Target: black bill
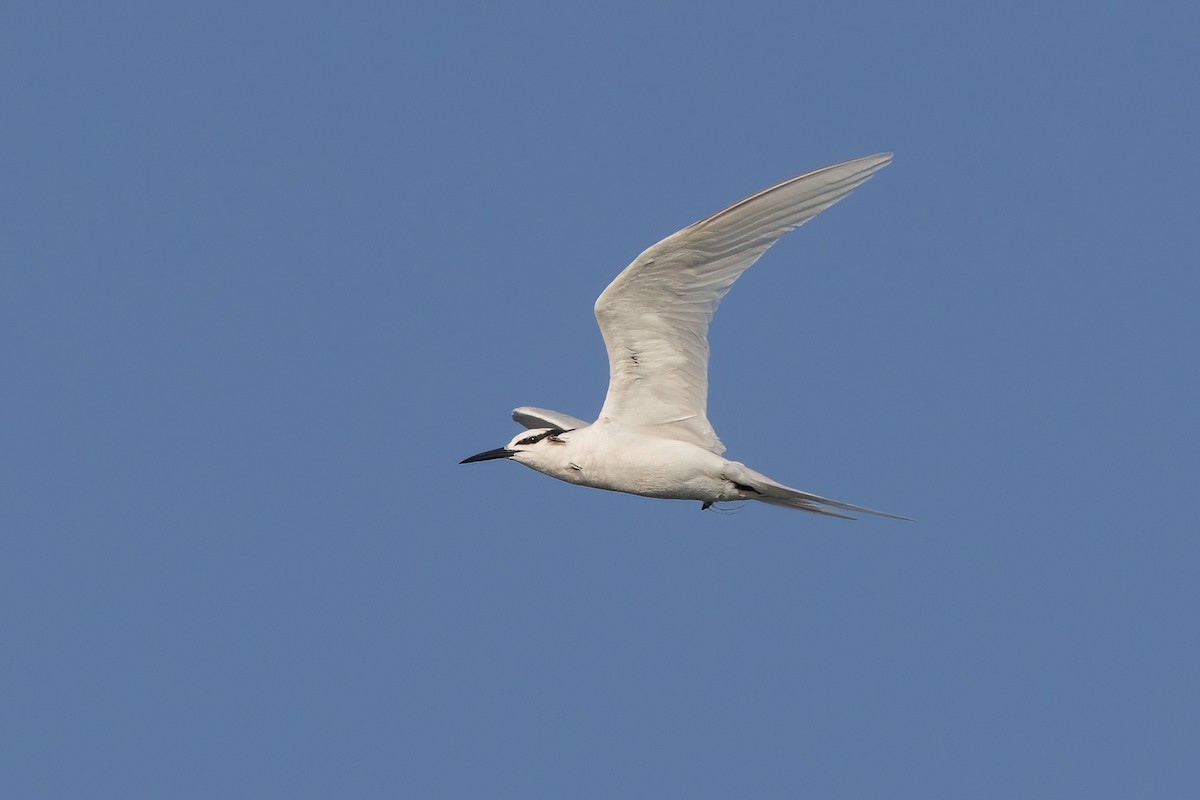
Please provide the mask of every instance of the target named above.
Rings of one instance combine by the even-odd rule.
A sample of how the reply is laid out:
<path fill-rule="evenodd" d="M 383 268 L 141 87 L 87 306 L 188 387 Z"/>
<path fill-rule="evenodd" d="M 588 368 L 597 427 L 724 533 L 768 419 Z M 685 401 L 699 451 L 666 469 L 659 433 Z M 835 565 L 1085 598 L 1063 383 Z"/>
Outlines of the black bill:
<path fill-rule="evenodd" d="M 496 449 L 480 453 L 469 457 L 460 462 L 462 464 L 504 458 L 508 458 L 514 455 L 516 451 L 503 448 Z"/>

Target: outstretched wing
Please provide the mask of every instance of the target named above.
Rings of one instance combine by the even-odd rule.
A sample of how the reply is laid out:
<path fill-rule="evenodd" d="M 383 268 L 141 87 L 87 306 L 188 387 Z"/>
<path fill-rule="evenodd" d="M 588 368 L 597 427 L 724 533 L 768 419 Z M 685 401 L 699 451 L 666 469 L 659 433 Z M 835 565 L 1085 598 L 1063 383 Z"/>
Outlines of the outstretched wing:
<path fill-rule="evenodd" d="M 766 189 L 670 236 L 641 253 L 605 290 L 595 303 L 595 313 L 608 351 L 611 383 L 599 418 L 630 426 L 654 428 L 654 435 L 691 442 L 718 454 L 725 450 L 707 419 L 708 326 L 717 305 L 738 277 L 782 236 L 841 199 L 891 161 L 891 154 L 877 154 L 822 168 Z"/>
<path fill-rule="evenodd" d="M 527 429 L 546 428 L 557 428 L 565 430 L 573 430 L 588 426 L 589 423 L 560 412 L 534 407 L 520 407 L 513 410 L 512 418 Z"/>

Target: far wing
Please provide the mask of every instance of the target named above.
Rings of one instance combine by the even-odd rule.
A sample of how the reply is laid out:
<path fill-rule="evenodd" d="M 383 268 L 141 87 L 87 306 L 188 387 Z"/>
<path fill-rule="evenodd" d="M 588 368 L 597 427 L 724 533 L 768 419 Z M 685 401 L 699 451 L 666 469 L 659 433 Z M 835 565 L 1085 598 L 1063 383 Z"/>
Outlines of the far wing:
<path fill-rule="evenodd" d="M 557 428 L 565 430 L 572 430 L 587 427 L 590 423 L 578 419 L 563 413 L 535 407 L 520 407 L 513 410 L 512 415 L 513 419 L 527 429 L 546 428 Z"/>
<path fill-rule="evenodd" d="M 749 197 L 657 243 L 638 256 L 600 295 L 594 309 L 608 351 L 611 383 L 598 421 L 610 420 L 628 426 L 653 427 L 656 435 L 691 442 L 719 454 L 725 450 L 707 419 L 708 326 L 717 305 L 738 277 L 782 236 L 841 199 L 891 161 L 891 154 L 878 154 L 829 166 L 784 182 Z"/>

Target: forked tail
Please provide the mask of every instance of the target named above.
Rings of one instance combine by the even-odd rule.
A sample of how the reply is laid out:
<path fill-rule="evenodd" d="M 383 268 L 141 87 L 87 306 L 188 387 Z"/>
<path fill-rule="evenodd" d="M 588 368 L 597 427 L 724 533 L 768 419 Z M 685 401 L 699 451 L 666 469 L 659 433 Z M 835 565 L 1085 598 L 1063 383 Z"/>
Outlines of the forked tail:
<path fill-rule="evenodd" d="M 881 517 L 906 521 L 915 521 L 910 518 L 883 512 L 834 500 L 785 486 L 740 464 L 740 474 L 734 478 L 736 483 L 751 487 L 752 491 L 746 493 L 746 498 L 777 506 L 797 509 L 845 519 L 856 518 L 838 511 L 846 511 L 869 514 Z"/>

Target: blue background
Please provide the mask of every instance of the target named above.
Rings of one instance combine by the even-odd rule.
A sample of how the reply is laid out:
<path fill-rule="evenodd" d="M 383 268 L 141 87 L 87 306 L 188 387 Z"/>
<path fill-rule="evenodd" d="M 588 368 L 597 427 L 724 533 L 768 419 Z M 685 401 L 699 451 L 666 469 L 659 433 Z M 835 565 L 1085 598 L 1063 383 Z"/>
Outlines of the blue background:
<path fill-rule="evenodd" d="M 16 3 L 6 6 L 0 39 L 3 78 L 0 331 L 0 792 L 10 798 L 515 797 L 1195 797 L 1200 790 L 1198 436 L 1200 13 L 1194 3 L 440 3 Z M 919 519 L 846 522 L 751 504 L 736 514 L 570 487 L 508 463 L 459 466 L 457 460 L 511 438 L 510 408 L 533 403 L 592 418 L 608 378 L 591 302 L 643 247 L 747 194 L 805 170 L 886 149 L 897 160 L 851 197 L 781 243 L 729 294 L 713 324 L 710 417 L 734 458 L 794 486 Z"/>

